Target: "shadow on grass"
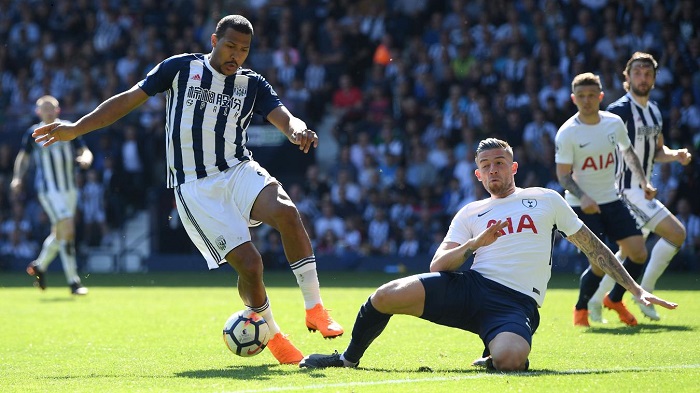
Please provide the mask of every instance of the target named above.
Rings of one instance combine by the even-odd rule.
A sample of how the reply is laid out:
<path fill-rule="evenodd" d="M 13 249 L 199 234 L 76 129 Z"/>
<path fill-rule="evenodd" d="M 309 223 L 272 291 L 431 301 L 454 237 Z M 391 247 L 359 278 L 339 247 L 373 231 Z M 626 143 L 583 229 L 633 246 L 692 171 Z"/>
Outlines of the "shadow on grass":
<path fill-rule="evenodd" d="M 60 296 L 41 298 L 39 301 L 43 303 L 49 303 L 68 302 L 72 302 L 76 301 L 76 300 L 75 296 L 71 295 L 68 295 L 64 296 Z"/>
<path fill-rule="evenodd" d="M 249 365 L 235 365 L 224 368 L 193 370 L 175 373 L 175 376 L 179 377 L 199 379 L 214 378 L 231 378 L 243 380 L 259 380 L 263 381 L 282 376 L 288 375 L 293 367 L 295 371 L 298 366 L 284 365 L 259 365 L 255 366 Z"/>
<path fill-rule="evenodd" d="M 588 328 L 585 332 L 587 333 L 600 334 L 631 335 L 635 335 L 641 333 L 659 333 L 675 331 L 675 332 L 682 331 L 693 331 L 697 330 L 695 326 L 677 325 L 647 324 L 643 323 L 633 327 L 602 327 L 596 326 Z"/>

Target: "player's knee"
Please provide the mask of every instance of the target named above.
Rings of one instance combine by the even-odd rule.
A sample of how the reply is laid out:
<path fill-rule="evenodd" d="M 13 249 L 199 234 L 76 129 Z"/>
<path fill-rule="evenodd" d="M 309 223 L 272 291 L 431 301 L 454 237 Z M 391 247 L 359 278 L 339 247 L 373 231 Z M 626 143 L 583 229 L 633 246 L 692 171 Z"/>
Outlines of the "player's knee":
<path fill-rule="evenodd" d="M 235 269 L 241 279 L 248 281 L 254 281 L 262 279 L 263 269 L 263 264 L 261 255 L 256 250 L 252 250 L 247 252 L 237 252 L 234 249 L 226 258 L 227 262 Z"/>
<path fill-rule="evenodd" d="M 286 228 L 292 228 L 296 226 L 301 221 L 299 213 L 295 205 L 291 202 L 282 201 L 282 202 L 276 205 L 274 209 L 274 214 L 273 218 L 278 230 L 282 230 Z"/>
<path fill-rule="evenodd" d="M 635 263 L 642 264 L 646 262 L 648 255 L 648 251 L 647 253 L 646 247 L 641 247 L 641 248 L 629 251 L 628 257 L 631 261 Z"/>
<path fill-rule="evenodd" d="M 517 350 L 510 350 L 508 351 L 504 351 L 497 354 L 492 354 L 492 359 L 493 365 L 496 370 L 505 372 L 520 371 L 526 370 L 526 367 L 528 354 Z"/>
<path fill-rule="evenodd" d="M 372 294 L 371 298 L 371 302 L 375 309 L 380 312 L 386 312 L 391 309 L 393 298 L 393 294 L 395 294 L 398 287 L 397 283 L 393 282 L 389 282 L 381 286 Z"/>
<path fill-rule="evenodd" d="M 676 226 L 666 240 L 667 240 L 674 245 L 678 247 L 679 247 L 685 242 L 686 238 L 687 235 L 686 230 L 683 226 Z"/>

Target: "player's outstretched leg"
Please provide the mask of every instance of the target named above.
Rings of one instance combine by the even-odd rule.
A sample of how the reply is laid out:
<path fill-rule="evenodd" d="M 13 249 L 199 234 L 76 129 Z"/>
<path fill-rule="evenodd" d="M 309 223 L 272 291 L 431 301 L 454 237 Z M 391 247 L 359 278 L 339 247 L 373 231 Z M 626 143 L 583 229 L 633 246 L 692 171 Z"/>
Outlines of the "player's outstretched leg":
<path fill-rule="evenodd" d="M 320 294 L 320 287 L 317 274 L 315 256 L 312 255 L 291 264 L 291 268 L 296 278 L 304 299 L 306 314 L 305 322 L 307 327 L 310 332 L 314 332 L 319 331 L 324 338 L 333 338 L 341 336 L 344 332 L 343 328 L 339 324 L 333 320 L 328 311 L 323 305 Z"/>
<path fill-rule="evenodd" d="M 303 368 L 351 367 L 357 367 L 361 358 L 366 350 L 373 341 L 383 331 L 392 315 L 382 313 L 376 310 L 372 304 L 370 298 L 363 305 L 358 313 L 353 329 L 351 341 L 345 351 L 341 355 L 336 351 L 331 355 L 316 354 L 310 355 L 304 358 L 298 365 Z"/>
<path fill-rule="evenodd" d="M 308 329 L 313 332 L 318 330 L 324 338 L 335 338 L 345 333 L 342 327 L 331 318 L 321 299 L 319 282 L 316 267 L 316 261 L 311 242 L 305 228 L 298 210 L 284 189 L 275 182 L 265 187 L 259 194 L 255 202 L 251 216 L 258 220 L 266 223 L 276 229 L 280 234 L 286 257 L 295 276 L 303 296 L 306 312 L 305 322 Z"/>
<path fill-rule="evenodd" d="M 247 307 L 251 310 L 257 313 L 263 317 L 267 323 L 273 336 L 268 342 L 267 347 L 280 364 L 297 364 L 302 360 L 303 356 L 302 352 L 295 347 L 288 338 L 288 336 L 282 333 L 280 328 L 275 321 L 270 305 L 269 301 L 266 297 L 265 303 L 259 307 Z"/>

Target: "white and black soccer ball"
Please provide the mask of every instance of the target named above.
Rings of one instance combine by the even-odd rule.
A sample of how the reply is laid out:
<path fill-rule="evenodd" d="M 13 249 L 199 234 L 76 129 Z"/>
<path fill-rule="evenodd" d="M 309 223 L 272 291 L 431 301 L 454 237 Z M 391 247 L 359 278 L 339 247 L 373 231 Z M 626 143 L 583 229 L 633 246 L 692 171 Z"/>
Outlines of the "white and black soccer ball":
<path fill-rule="evenodd" d="M 230 350 L 238 356 L 249 357 L 257 355 L 263 351 L 271 337 L 269 326 L 262 316 L 250 310 L 246 309 L 235 313 L 229 317 L 224 326 L 223 331 L 223 338 L 225 343 Z"/>

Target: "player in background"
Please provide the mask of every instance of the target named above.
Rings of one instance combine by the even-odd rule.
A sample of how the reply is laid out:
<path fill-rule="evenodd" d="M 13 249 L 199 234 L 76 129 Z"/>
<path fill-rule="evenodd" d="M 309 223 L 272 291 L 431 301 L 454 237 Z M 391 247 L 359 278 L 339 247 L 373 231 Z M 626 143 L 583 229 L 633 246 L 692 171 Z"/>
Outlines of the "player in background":
<path fill-rule="evenodd" d="M 587 256 L 595 266 L 613 277 L 644 303 L 654 303 L 671 309 L 677 306 L 644 291 L 630 276 L 611 251 L 585 225 L 557 191 L 539 187 L 517 188 L 514 177 L 519 165 L 513 161 L 513 150 L 506 142 L 493 138 L 480 141 L 475 156 L 477 167 L 474 172 L 491 197 L 468 204 L 457 212 L 444 239 L 432 258 L 430 272 L 397 279 L 379 287 L 360 308 L 353 328 L 351 341 L 342 354 L 311 355 L 302 360 L 300 367 L 316 368 L 333 367 L 356 367 L 372 341 L 383 331 L 393 314 L 411 315 L 442 325 L 458 328 L 478 334 L 490 353 L 485 366 L 502 371 L 527 370 L 533 335 L 541 322 L 538 309 L 543 303 L 551 273 L 553 231 L 558 230 Z M 474 258 L 471 268 L 466 271 L 457 271 L 472 254 Z"/>
<path fill-rule="evenodd" d="M 684 165 L 688 165 L 692 158 L 687 149 L 671 149 L 664 144 L 662 115 L 656 103 L 649 100 L 650 92 L 654 87 L 658 64 L 652 55 L 636 51 L 628 61 L 623 74 L 625 78 L 624 87 L 627 92 L 624 96 L 609 105 L 606 110 L 621 117 L 626 126 L 627 132 L 637 155 L 643 159 L 642 165 L 646 181 L 650 181 L 654 162 L 664 163 L 677 161 Z M 652 248 L 640 285 L 649 292 L 653 292 L 657 281 L 685 241 L 686 231 L 682 223 L 657 199 L 647 200 L 642 189 L 637 185 L 641 182 L 624 162 L 618 168 L 618 184 L 623 200 L 628 206 L 646 236 L 651 231 L 661 237 Z M 610 277 L 604 277 L 588 305 L 591 321 L 603 322 L 601 308 L 607 293 L 614 289 L 615 282 Z M 638 304 L 643 314 L 653 320 L 661 320 L 653 305 Z M 618 252 L 618 257 L 622 260 L 625 256 Z"/>
<path fill-rule="evenodd" d="M 576 76 L 572 82 L 572 100 L 579 110 L 559 128 L 555 138 L 556 152 L 555 157 L 557 177 L 565 192 L 565 198 L 588 228 L 602 240 L 615 241 L 627 257 L 622 264 L 630 275 L 636 278 L 642 270 L 647 257 L 643 236 L 629 210 L 619 197 L 615 176 L 618 147 L 631 171 L 638 175 L 639 187 L 648 201 L 655 196 L 656 191 L 646 179 L 638 157 L 631 145 L 624 123 L 618 115 L 598 110 L 604 95 L 599 77 L 591 73 L 584 73 Z M 589 259 L 590 265 L 581 276 L 579 297 L 574 309 L 574 326 L 589 326 L 588 315 L 588 301 L 596 290 L 604 274 L 602 270 Z M 637 324 L 636 318 L 629 312 L 622 301 L 624 287 L 620 286 L 618 290 L 611 292 L 605 306 L 616 310 L 622 322 L 632 326 Z"/>
<path fill-rule="evenodd" d="M 32 157 L 36 167 L 35 184 L 39 200 L 51 223 L 51 233 L 44 241 L 38 257 L 27 266 L 26 272 L 35 278 L 35 285 L 42 290 L 47 288 L 46 271 L 58 253 L 61 259 L 67 282 L 73 295 L 87 295 L 88 289 L 82 285 L 77 271 L 74 216 L 76 211 L 77 193 L 74 176 L 74 161 L 84 169 L 92 165 L 93 155 L 80 138 L 72 142 L 60 142 L 44 150 L 33 140 L 32 133 L 36 128 L 49 124 L 62 124 L 66 122 L 59 119 L 60 109 L 59 102 L 55 97 L 47 95 L 37 99 L 35 112 L 41 121 L 30 128 L 23 137 L 21 149 L 15 160 L 11 190 L 18 193 L 23 187 L 23 178 L 27 171 Z"/>
<path fill-rule="evenodd" d="M 253 26 L 244 16 L 230 15 L 221 19 L 211 37 L 212 51 L 208 54 L 182 54 L 168 58 L 152 69 L 144 79 L 127 91 L 112 97 L 75 123 L 50 125 L 38 128 L 33 134 L 37 142 L 49 145 L 55 142 L 68 140 L 111 124 L 144 103 L 151 96 L 163 92 L 167 94 L 166 131 L 167 186 L 174 189 L 178 211 L 189 236 L 205 258 L 210 270 L 227 261 L 238 273 L 238 292 L 245 306 L 263 316 L 270 326 L 273 336 L 268 345 L 273 355 L 281 364 L 296 364 L 304 357 L 281 331 L 273 317 L 263 281 L 263 264 L 260 254 L 252 242 L 249 228 L 264 222 L 280 232 L 285 253 L 302 292 L 306 310 L 306 325 L 310 331 L 319 330 L 325 339 L 340 336 L 345 331 L 329 315 L 322 302 L 312 246 L 297 209 L 280 183 L 255 161 L 246 146 L 247 130 L 254 112 L 262 115 L 305 153 L 318 145 L 318 136 L 300 119 L 292 115 L 280 101 L 275 91 L 261 75 L 242 66 L 248 55 L 253 35 Z"/>

